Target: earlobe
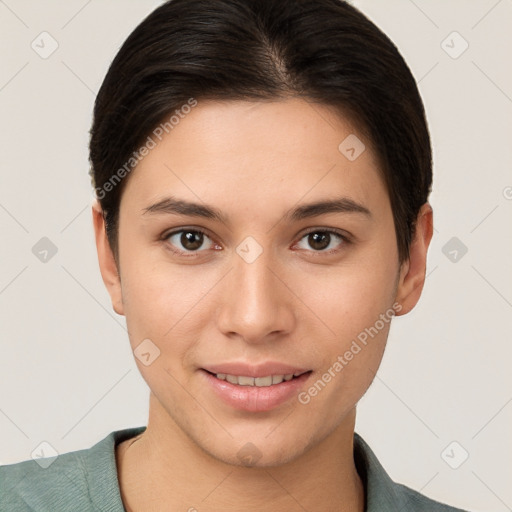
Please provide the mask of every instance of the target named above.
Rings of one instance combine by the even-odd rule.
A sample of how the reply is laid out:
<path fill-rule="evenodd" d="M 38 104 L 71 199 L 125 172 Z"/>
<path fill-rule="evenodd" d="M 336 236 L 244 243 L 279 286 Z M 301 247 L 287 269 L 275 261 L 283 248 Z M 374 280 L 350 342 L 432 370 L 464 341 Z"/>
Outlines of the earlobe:
<path fill-rule="evenodd" d="M 103 281 L 110 296 L 114 311 L 120 315 L 124 315 L 124 311 L 122 297 L 121 283 L 116 262 L 106 234 L 105 220 L 101 206 L 95 198 L 92 205 L 92 213 L 98 258 L 98 261 Z"/>
<path fill-rule="evenodd" d="M 427 253 L 433 232 L 433 213 L 431 205 L 427 202 L 421 208 L 417 218 L 415 233 L 410 248 L 409 259 L 403 263 L 400 272 L 399 282 L 395 301 L 401 305 L 401 309 L 397 312 L 397 316 L 403 315 L 411 311 L 417 303 L 421 295 L 425 280 Z"/>

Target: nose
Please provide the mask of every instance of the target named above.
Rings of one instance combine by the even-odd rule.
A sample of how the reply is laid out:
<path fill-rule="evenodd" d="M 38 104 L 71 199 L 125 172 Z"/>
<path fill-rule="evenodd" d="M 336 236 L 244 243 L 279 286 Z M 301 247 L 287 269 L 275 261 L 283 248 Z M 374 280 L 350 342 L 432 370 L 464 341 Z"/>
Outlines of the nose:
<path fill-rule="evenodd" d="M 298 309 L 293 303 L 294 299 L 293 294 L 287 286 L 286 272 L 271 258 L 270 251 L 264 251 L 253 261 L 247 260 L 235 253 L 233 255 L 233 267 L 226 277 L 223 284 L 221 303 L 217 318 L 218 327 L 223 334 L 231 338 L 239 338 L 250 344 L 266 343 L 273 341 L 293 331 L 296 320 L 294 312 Z"/>

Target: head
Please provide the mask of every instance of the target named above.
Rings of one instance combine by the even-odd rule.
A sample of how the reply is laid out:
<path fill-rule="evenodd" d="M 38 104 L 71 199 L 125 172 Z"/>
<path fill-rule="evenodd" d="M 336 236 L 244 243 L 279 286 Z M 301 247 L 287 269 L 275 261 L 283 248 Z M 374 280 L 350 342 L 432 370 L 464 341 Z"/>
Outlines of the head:
<path fill-rule="evenodd" d="M 409 312 L 419 300 L 424 280 L 427 250 L 432 234 L 432 212 L 428 202 L 432 178 L 430 141 L 421 99 L 411 73 L 393 43 L 359 11 L 341 0 L 172 0 L 155 10 L 132 32 L 113 61 L 96 99 L 90 146 L 92 177 L 98 200 L 93 209 L 100 268 L 115 310 L 126 317 L 132 348 L 145 347 L 152 362 L 135 359 L 163 416 L 206 452 L 229 463 L 241 463 L 239 449 L 249 442 L 259 448 L 258 465 L 273 465 L 292 460 L 340 428 L 353 423 L 355 405 L 370 385 L 383 355 L 392 316 Z M 222 401 L 209 386 L 210 370 L 237 362 L 263 366 L 271 361 L 308 372 L 294 398 L 265 410 L 236 408 Z"/>

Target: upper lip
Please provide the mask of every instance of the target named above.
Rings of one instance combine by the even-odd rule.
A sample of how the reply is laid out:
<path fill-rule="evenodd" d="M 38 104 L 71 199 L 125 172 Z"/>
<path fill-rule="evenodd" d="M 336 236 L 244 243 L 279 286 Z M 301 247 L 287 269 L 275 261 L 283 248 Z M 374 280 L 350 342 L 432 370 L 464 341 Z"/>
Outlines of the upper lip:
<path fill-rule="evenodd" d="M 278 362 L 271 361 L 255 365 L 242 362 L 229 362 L 212 365 L 204 366 L 203 369 L 215 374 L 219 373 L 237 376 L 258 377 L 262 377 L 274 375 L 279 375 L 300 374 L 309 371 L 309 369 Z"/>

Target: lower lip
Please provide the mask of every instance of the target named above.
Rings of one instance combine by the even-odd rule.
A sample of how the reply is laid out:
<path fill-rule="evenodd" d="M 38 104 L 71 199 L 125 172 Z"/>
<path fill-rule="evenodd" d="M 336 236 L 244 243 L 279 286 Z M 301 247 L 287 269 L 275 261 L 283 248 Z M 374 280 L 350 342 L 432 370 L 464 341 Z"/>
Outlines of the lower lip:
<path fill-rule="evenodd" d="M 294 396 L 296 397 L 306 381 L 310 378 L 311 372 L 306 373 L 293 379 L 269 386 L 260 387 L 254 386 L 244 386 L 230 383 L 224 380 L 220 380 L 212 374 L 206 371 L 201 369 L 202 373 L 213 390 L 225 403 L 236 409 L 252 412 L 261 412 L 271 410 L 284 403 Z"/>

